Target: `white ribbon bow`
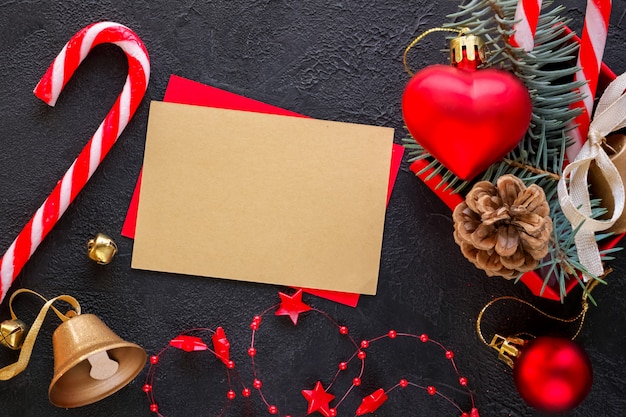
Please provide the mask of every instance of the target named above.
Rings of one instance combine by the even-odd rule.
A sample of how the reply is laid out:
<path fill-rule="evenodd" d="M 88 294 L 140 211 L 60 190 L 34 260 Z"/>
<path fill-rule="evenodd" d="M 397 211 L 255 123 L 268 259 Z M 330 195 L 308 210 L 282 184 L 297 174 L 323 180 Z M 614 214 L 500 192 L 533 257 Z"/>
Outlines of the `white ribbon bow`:
<path fill-rule="evenodd" d="M 604 271 L 594 233 L 610 228 L 620 217 L 624 209 L 624 185 L 617 169 L 606 153 L 602 146 L 606 136 L 610 133 L 626 126 L 626 97 L 623 93 L 626 88 L 626 72 L 618 77 L 608 86 L 600 99 L 590 126 L 587 140 L 573 162 L 567 165 L 558 184 L 558 190 L 559 200 L 562 210 L 574 229 L 580 227 L 575 236 L 575 243 L 580 262 L 587 270 L 591 274 L 597 277 L 602 275 Z M 589 168 L 593 160 L 607 181 L 614 200 L 614 210 L 610 220 L 598 220 L 591 218 L 591 207 L 587 180 Z M 568 174 L 570 178 L 569 193 L 566 183 Z M 585 275 L 583 280 L 588 281 L 591 277 Z"/>

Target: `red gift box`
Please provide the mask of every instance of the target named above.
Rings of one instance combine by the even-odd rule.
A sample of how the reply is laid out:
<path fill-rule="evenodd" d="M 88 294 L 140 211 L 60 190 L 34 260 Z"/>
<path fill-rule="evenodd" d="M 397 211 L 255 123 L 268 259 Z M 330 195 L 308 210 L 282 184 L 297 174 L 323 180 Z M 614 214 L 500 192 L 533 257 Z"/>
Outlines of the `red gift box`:
<path fill-rule="evenodd" d="M 535 270 L 525 273 L 521 276 L 520 281 L 526 285 L 531 291 L 535 295 L 548 299 L 559 301 L 561 300 L 559 284 L 554 277 L 550 278 L 544 287 L 545 278 L 539 268 Z M 432 176 L 433 168 L 421 174 L 417 175 L 452 211 L 460 203 L 464 201 L 464 196 L 460 194 L 456 194 L 452 193 L 452 189 L 445 190 L 445 183 L 441 175 L 437 174 Z M 598 83 L 599 95 L 606 87 L 617 76 L 602 62 Z M 612 248 L 620 241 L 625 234 L 621 234 L 599 244 L 600 250 L 604 250 Z M 431 161 L 424 159 L 420 159 L 411 164 L 410 169 L 416 174 L 427 167 Z M 579 282 L 577 278 L 572 276 L 566 284 L 565 292 L 569 293 Z M 574 35 L 573 40 L 580 43 L 580 38 Z"/>

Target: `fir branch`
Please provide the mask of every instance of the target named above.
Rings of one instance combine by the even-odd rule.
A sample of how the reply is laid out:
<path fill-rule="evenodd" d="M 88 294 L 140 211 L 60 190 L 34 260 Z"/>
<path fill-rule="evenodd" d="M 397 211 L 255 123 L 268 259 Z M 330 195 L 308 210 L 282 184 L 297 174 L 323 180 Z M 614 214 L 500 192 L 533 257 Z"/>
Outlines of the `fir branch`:
<path fill-rule="evenodd" d="M 486 67 L 496 67 L 513 73 L 525 84 L 531 96 L 533 112 L 528 131 L 517 147 L 508 154 L 505 159 L 489 167 L 479 180 L 493 181 L 505 174 L 514 174 L 528 184 L 535 183 L 543 188 L 551 208 L 554 234 L 549 254 L 539 267 L 545 279 L 544 286 L 555 281 L 560 290 L 562 299 L 565 295 L 566 283 L 574 276 L 584 286 L 578 274 L 590 276 L 597 280 L 601 278 L 591 276 L 579 262 L 574 240 L 576 232 L 561 211 L 557 196 L 557 183 L 562 173 L 565 151 L 571 140 L 567 133 L 572 129 L 574 119 L 581 111 L 571 106 L 582 98 L 578 90 L 585 82 L 574 82 L 574 75 L 578 69 L 575 64 L 579 45 L 572 40 L 574 34 L 565 30 L 569 21 L 561 16 L 564 6 L 551 7 L 552 1 L 544 1 L 535 36 L 535 48 L 530 54 L 509 44 L 508 40 L 512 33 L 517 0 L 470 0 L 467 4 L 459 6 L 458 11 L 448 16 L 451 22 L 442 26 L 458 28 L 467 27 L 471 33 L 482 37 L 489 51 Z M 433 158 L 411 137 L 404 140 L 411 161 L 426 159 L 431 162 L 420 174 L 430 171 L 441 174 L 445 182 L 437 184 L 458 193 L 466 190 L 471 183 L 460 179 Z M 592 217 L 599 217 L 603 211 L 596 200 L 592 205 Z M 601 253 L 605 256 L 620 249 L 616 248 Z M 597 239 L 607 238 L 607 234 L 598 234 Z"/>

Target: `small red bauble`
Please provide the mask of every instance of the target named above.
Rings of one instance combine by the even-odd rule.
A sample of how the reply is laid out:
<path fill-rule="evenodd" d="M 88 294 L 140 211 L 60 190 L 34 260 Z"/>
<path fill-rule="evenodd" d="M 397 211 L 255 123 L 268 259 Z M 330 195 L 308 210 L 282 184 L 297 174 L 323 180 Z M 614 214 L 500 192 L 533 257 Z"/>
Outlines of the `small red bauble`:
<path fill-rule="evenodd" d="M 528 128 L 532 114 L 532 103 L 528 91 L 522 82 L 510 73 L 496 69 L 474 70 L 480 63 L 480 53 L 470 59 L 465 47 L 482 48 L 480 40 L 470 44 L 468 39 L 475 36 L 461 37 L 465 42 L 455 41 L 456 48 L 465 43 L 462 59 L 451 61 L 454 66 L 432 65 L 416 73 L 406 86 L 402 99 L 403 116 L 408 130 L 417 142 L 429 153 L 462 180 L 471 180 L 516 147 Z M 454 57 L 454 46 L 450 48 Z"/>
<path fill-rule="evenodd" d="M 540 337 L 531 341 L 524 346 L 519 357 L 515 360 L 514 373 L 514 380 L 521 397 L 531 406 L 544 412 L 557 413 L 571 410 L 580 404 L 586 397 L 591 389 L 592 381 L 592 369 L 590 361 L 584 350 L 570 339 L 553 337 Z"/>

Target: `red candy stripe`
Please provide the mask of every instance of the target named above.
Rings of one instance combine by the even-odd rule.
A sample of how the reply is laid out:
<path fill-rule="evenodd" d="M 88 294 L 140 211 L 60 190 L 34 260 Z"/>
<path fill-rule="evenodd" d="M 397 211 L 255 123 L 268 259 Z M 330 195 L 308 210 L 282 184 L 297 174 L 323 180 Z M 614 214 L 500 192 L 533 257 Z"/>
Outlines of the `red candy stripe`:
<path fill-rule="evenodd" d="M 515 16 L 515 18 L 518 22 L 513 25 L 515 32 L 508 41 L 514 46 L 520 47 L 529 52 L 534 49 L 534 38 L 542 4 L 542 0 L 518 0 Z"/>
<path fill-rule="evenodd" d="M 150 67 L 148 53 L 140 38 L 130 29 L 120 24 L 112 22 L 101 22 L 87 26 L 74 35 L 61 51 L 34 90 L 34 94 L 49 105 L 54 106 L 64 86 L 93 47 L 105 43 L 111 43 L 120 47 L 125 53 L 128 59 L 128 74 L 121 93 L 105 118 L 79 155 L 31 219 L 13 242 L 0 260 L 0 303 L 12 283 L 43 239 L 48 234 L 67 208 L 87 182 L 133 116 L 145 93 L 149 79 Z"/>
<path fill-rule="evenodd" d="M 576 142 L 566 149 L 568 160 L 573 161 L 580 150 L 586 139 L 592 113 L 593 103 L 597 88 L 600 69 L 606 41 L 612 4 L 611 0 L 588 0 L 577 65 L 581 68 L 575 75 L 575 80 L 580 81 L 586 80 L 589 82 L 580 88 L 584 98 L 575 107 L 582 108 L 582 112 L 574 121 L 579 127 L 571 132 Z"/>

